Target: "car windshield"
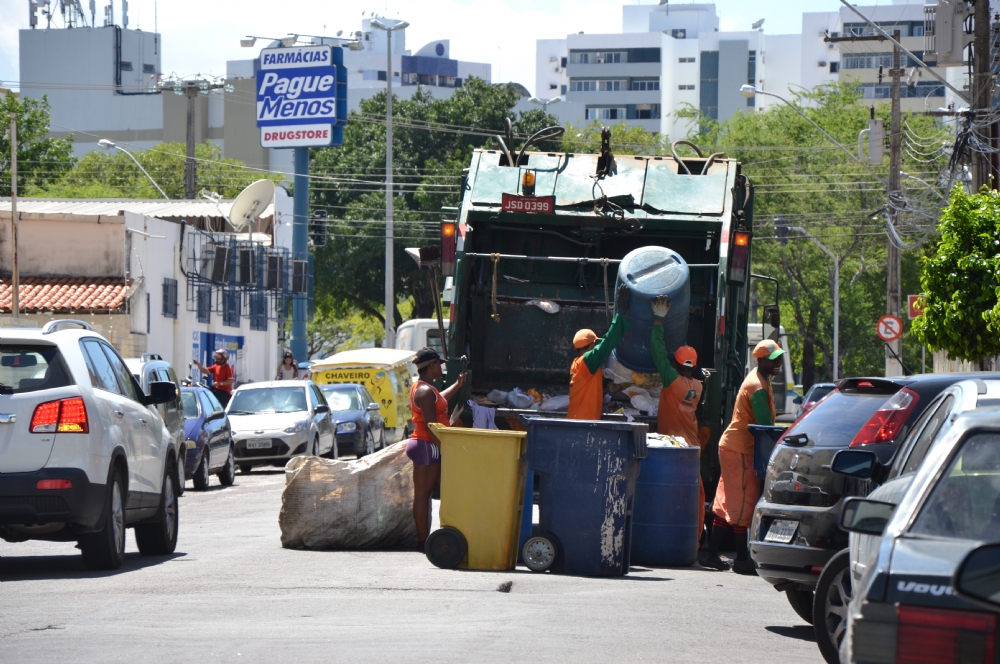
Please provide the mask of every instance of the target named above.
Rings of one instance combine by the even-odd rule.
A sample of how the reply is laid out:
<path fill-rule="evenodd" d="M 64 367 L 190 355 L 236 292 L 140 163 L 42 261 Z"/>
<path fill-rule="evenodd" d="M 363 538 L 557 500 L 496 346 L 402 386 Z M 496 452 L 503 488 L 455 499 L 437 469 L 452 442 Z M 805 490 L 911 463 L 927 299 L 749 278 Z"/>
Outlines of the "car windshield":
<path fill-rule="evenodd" d="M 0 345 L 0 394 L 17 394 L 62 387 L 73 384 L 64 368 L 58 348 L 54 346 L 16 345 Z"/>
<path fill-rule="evenodd" d="M 910 531 L 914 534 L 961 539 L 992 541 L 1000 541 L 1000 435 L 983 433 L 972 436 L 964 442 L 921 509 Z"/>
<path fill-rule="evenodd" d="M 848 447 L 858 432 L 869 419 L 893 394 L 883 389 L 869 392 L 864 389 L 849 392 L 837 391 L 818 404 L 788 430 L 784 437 L 786 439 L 799 434 L 807 434 L 809 443 L 817 447 Z"/>
<path fill-rule="evenodd" d="M 184 417 L 190 419 L 199 417 L 199 411 L 197 401 L 197 395 L 193 392 L 182 392 L 181 394 L 184 412 Z"/>
<path fill-rule="evenodd" d="M 362 409 L 356 389 L 342 389 L 326 389 L 322 390 L 332 411 L 358 410 Z"/>
<path fill-rule="evenodd" d="M 238 390 L 231 401 L 228 412 L 235 415 L 263 413 L 287 413 L 303 411 L 307 410 L 305 391 L 303 387 L 273 387 Z"/>

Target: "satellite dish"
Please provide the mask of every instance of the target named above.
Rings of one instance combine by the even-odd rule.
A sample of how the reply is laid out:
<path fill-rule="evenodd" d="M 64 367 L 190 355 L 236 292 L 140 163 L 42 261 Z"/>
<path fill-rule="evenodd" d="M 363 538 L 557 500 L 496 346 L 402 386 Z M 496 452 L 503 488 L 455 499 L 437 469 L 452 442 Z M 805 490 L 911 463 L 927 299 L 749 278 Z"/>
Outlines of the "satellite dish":
<path fill-rule="evenodd" d="M 230 223 L 237 232 L 247 231 L 251 225 L 255 223 L 274 198 L 275 186 L 271 180 L 259 180 L 246 187 L 235 200 L 230 208 L 229 219 Z"/>

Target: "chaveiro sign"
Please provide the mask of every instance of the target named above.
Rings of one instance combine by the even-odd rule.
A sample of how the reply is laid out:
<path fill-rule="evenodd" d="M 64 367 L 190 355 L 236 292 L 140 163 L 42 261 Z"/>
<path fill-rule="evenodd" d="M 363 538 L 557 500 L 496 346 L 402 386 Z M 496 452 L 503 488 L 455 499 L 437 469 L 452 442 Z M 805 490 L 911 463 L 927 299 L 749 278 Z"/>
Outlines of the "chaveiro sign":
<path fill-rule="evenodd" d="M 340 145 L 343 139 L 343 126 L 346 122 L 346 71 L 343 65 L 343 50 L 329 45 L 309 45 L 283 48 L 269 48 L 261 51 L 260 68 L 256 77 L 256 96 L 257 124 L 261 131 L 261 146 L 267 148 L 316 147 Z"/>

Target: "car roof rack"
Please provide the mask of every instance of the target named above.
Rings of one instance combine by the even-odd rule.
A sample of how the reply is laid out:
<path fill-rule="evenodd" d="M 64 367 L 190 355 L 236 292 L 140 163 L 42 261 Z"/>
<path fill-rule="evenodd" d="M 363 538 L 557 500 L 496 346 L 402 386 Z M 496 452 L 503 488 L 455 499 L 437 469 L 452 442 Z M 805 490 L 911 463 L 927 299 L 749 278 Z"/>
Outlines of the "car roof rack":
<path fill-rule="evenodd" d="M 88 331 L 94 331 L 91 325 L 83 321 L 76 319 L 60 319 L 51 321 L 43 327 L 41 333 L 45 335 L 50 334 L 64 328 L 64 327 L 75 326 Z"/>

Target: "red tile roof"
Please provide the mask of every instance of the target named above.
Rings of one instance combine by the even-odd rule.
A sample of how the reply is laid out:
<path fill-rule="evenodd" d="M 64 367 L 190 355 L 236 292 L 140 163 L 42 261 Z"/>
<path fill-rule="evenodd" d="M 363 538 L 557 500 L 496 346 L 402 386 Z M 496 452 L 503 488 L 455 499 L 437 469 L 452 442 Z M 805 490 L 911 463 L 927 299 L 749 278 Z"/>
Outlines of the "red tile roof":
<path fill-rule="evenodd" d="M 28 277 L 20 279 L 19 288 L 19 305 L 22 312 L 31 313 L 51 312 L 56 313 L 67 313 L 78 311 L 103 310 L 124 310 L 124 299 L 127 288 L 122 278 L 48 278 Z M 2 277 L 0 281 L 0 313 L 10 313 L 12 309 L 12 289 L 10 277 Z"/>

